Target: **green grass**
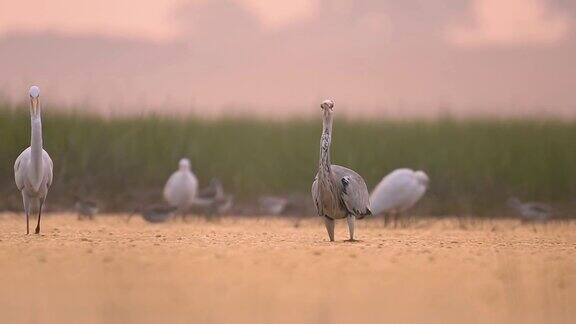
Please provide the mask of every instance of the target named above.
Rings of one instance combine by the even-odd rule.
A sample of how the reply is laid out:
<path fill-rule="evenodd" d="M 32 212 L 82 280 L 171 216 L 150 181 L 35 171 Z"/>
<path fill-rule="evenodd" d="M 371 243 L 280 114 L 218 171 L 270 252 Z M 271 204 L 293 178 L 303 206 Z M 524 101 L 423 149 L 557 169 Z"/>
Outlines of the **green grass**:
<path fill-rule="evenodd" d="M 52 206 L 67 206 L 75 194 L 87 195 L 105 201 L 108 210 L 123 210 L 143 202 L 158 199 L 165 181 L 183 156 L 189 157 L 202 185 L 212 177 L 219 177 L 230 191 L 241 201 L 249 201 L 262 194 L 308 193 L 316 170 L 321 125 L 319 120 L 296 120 L 277 122 L 248 119 L 228 119 L 208 121 L 191 118 L 174 119 L 157 117 L 127 118 L 108 120 L 92 116 L 47 111 L 43 119 L 45 148 L 54 160 L 55 181 L 48 198 Z M 408 167 L 425 170 L 431 178 L 431 188 L 421 207 L 436 215 L 456 212 L 484 214 L 501 210 L 507 197 L 514 195 L 527 199 L 558 203 L 571 203 L 576 196 L 576 122 L 552 120 L 524 120 L 502 121 L 493 120 L 377 121 L 352 121 L 339 119 L 336 115 L 332 152 L 333 163 L 350 167 L 362 174 L 371 188 L 387 173 L 397 167 Z M 10 109 L 0 106 L 0 209 L 20 209 L 20 197 L 13 182 L 13 163 L 18 154 L 29 145 L 29 119 L 26 108 Z"/>

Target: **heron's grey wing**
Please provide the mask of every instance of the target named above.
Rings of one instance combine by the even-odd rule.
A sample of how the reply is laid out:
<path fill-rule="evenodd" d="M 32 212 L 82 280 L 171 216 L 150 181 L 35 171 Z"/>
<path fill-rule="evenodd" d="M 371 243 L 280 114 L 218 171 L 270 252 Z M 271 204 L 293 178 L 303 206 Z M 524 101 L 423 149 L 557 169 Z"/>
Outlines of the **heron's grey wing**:
<path fill-rule="evenodd" d="M 369 193 L 364 179 L 354 171 L 340 166 L 333 166 L 333 170 L 339 185 L 341 185 L 341 197 L 349 213 L 358 216 L 371 215 L 370 206 Z"/>
<path fill-rule="evenodd" d="M 369 195 L 367 187 L 363 179 L 350 176 L 345 177 L 341 178 L 342 188 L 342 199 L 345 203 L 346 207 L 350 213 L 359 216 L 363 216 L 372 214 L 369 208 Z"/>
<path fill-rule="evenodd" d="M 318 215 L 322 216 L 320 212 L 320 203 L 318 187 L 318 177 L 316 176 L 313 182 L 311 190 L 313 201 L 314 204 L 316 208 Z"/>
<path fill-rule="evenodd" d="M 15 162 L 14 166 L 15 182 L 19 190 L 23 189 L 25 185 L 25 174 L 24 165 L 28 165 L 26 161 L 29 157 L 30 148 L 27 148 L 18 156 Z"/>

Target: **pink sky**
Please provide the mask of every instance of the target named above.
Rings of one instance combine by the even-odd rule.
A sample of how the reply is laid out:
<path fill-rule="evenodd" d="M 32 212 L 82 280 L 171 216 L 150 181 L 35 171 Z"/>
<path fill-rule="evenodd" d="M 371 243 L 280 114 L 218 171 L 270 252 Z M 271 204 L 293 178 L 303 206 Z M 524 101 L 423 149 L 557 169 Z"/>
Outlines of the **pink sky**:
<path fill-rule="evenodd" d="M 106 113 L 151 111 L 196 113 L 208 115 L 254 113 L 271 116 L 313 114 L 318 103 L 325 97 L 333 97 L 342 111 L 350 115 L 431 116 L 449 111 L 455 115 L 534 114 L 576 115 L 576 36 L 576 4 L 569 0 L 447 0 L 442 2 L 411 0 L 400 1 L 384 0 L 158 0 L 152 1 L 120 0 L 112 1 L 30 0 L 18 1 L 0 0 L 0 92 L 10 101 L 22 101 L 29 83 L 40 84 L 46 101 Z"/>

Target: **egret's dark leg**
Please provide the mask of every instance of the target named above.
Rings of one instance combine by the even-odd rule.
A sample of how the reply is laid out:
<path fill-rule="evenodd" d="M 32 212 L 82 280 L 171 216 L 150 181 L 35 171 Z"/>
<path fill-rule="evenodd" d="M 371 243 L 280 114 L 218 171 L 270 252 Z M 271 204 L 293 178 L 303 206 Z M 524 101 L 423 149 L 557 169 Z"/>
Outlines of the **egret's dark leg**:
<path fill-rule="evenodd" d="M 347 218 L 347 223 L 348 223 L 350 239 L 347 241 L 353 242 L 355 241 L 354 237 L 355 223 L 356 217 L 353 215 L 348 215 Z"/>
<path fill-rule="evenodd" d="M 23 201 L 24 209 L 26 216 L 26 233 L 28 236 L 29 232 L 29 221 L 30 205 L 28 197 L 22 192 Z"/>
<path fill-rule="evenodd" d="M 325 224 L 329 237 L 330 241 L 333 242 L 334 240 L 334 234 L 335 222 L 334 220 L 330 218 L 325 216 L 324 218 Z"/>
<path fill-rule="evenodd" d="M 35 230 L 35 234 L 39 234 L 40 232 L 40 225 L 42 210 L 43 205 L 44 201 L 45 200 L 41 198 L 40 200 L 39 207 L 39 211 L 37 225 Z"/>

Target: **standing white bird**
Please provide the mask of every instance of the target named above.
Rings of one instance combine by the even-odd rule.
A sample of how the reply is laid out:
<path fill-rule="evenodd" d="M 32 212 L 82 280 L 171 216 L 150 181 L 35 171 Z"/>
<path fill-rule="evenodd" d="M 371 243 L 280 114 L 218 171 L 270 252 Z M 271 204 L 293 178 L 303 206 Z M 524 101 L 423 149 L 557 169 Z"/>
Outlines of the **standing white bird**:
<path fill-rule="evenodd" d="M 179 169 L 171 175 L 166 184 L 163 192 L 165 200 L 172 206 L 176 207 L 179 213 L 183 215 L 187 212 L 194 202 L 198 187 L 198 181 L 195 175 L 191 171 L 190 160 L 184 158 L 179 161 Z"/>
<path fill-rule="evenodd" d="M 428 187 L 429 179 L 425 172 L 421 171 L 415 171 L 405 168 L 394 170 L 383 178 L 373 191 L 370 198 L 371 208 L 372 212 L 376 215 L 383 213 L 396 216 L 414 206 L 422 197 L 425 193 Z"/>
<path fill-rule="evenodd" d="M 40 90 L 36 85 L 29 88 L 31 123 L 31 146 L 25 149 L 17 158 L 14 166 L 15 178 L 15 182 L 22 195 L 27 224 L 26 233 L 29 234 L 29 214 L 34 209 L 38 209 L 38 218 L 35 233 L 39 235 L 42 208 L 53 179 L 53 163 L 49 155 L 43 148 L 42 128 L 41 119 Z"/>
<path fill-rule="evenodd" d="M 320 154 L 318 172 L 312 185 L 312 196 L 319 216 L 323 217 L 330 241 L 334 241 L 334 233 L 335 219 L 347 218 L 349 229 L 350 241 L 354 241 L 354 234 L 355 222 L 356 216 L 360 219 L 367 215 L 371 215 L 369 203 L 369 194 L 365 181 L 359 174 L 354 171 L 344 167 L 336 165 L 332 165 L 330 159 L 330 151 L 332 127 L 333 120 L 332 115 L 334 104 L 333 100 L 326 100 L 320 105 L 323 112 L 323 129 L 320 144 Z"/>

